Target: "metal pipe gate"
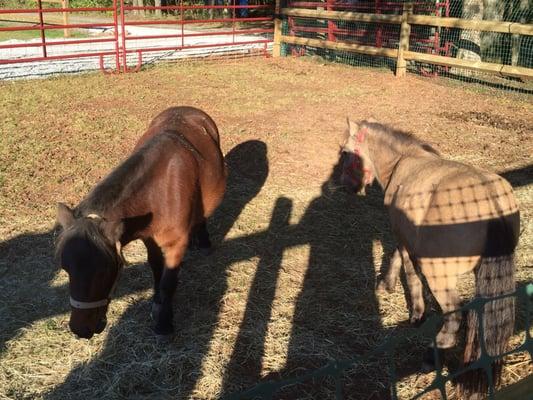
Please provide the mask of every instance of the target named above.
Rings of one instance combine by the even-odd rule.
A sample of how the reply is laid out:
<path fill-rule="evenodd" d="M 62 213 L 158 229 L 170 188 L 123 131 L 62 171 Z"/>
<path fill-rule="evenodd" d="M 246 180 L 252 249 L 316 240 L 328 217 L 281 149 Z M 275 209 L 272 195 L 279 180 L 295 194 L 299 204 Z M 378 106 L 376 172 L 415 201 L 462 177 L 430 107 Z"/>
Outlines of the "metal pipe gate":
<path fill-rule="evenodd" d="M 68 7 L 68 2 L 61 3 L 61 7 L 43 8 L 43 3 L 51 0 L 38 0 L 35 9 L 0 9 L 0 32 L 40 31 L 40 40 L 19 42 L 12 40 L 0 43 L 0 64 L 14 64 L 85 58 L 99 59 L 99 68 L 106 73 L 129 72 L 139 70 L 143 63 L 143 56 L 149 53 L 156 54 L 176 52 L 187 50 L 220 48 L 219 55 L 247 45 L 266 56 L 268 43 L 272 42 L 273 30 L 273 4 L 250 5 L 242 0 L 214 0 L 211 5 L 198 5 L 186 0 L 180 0 L 179 4 L 164 6 L 135 6 L 127 4 L 125 0 L 114 0 L 111 7 L 90 7 L 76 8 Z M 100 37 L 52 39 L 46 36 L 50 31 L 71 33 L 73 29 L 98 30 L 107 35 Z M 62 21 L 57 21 L 57 14 L 63 14 Z"/>

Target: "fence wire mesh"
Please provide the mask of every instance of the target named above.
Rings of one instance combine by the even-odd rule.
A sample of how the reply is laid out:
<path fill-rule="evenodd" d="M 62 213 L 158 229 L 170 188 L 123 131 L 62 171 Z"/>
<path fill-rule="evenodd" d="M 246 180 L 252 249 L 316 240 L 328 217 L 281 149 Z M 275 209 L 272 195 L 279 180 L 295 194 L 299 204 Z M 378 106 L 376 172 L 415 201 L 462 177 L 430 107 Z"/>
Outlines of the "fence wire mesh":
<path fill-rule="evenodd" d="M 479 61 L 515 67 L 533 68 L 533 36 L 507 33 L 485 32 L 467 29 L 418 25 L 411 24 L 411 33 L 409 39 L 409 51 L 474 61 Z M 413 3 L 413 14 L 464 19 L 470 21 L 498 21 L 528 24 L 533 23 L 533 4 L 527 0 L 426 0 L 411 2 L 404 0 L 369 0 L 365 1 L 351 0 L 343 1 L 329 0 L 303 2 L 299 1 L 287 2 L 281 6 L 296 9 L 305 9 L 335 11 L 347 11 L 367 14 L 402 15 L 404 3 Z M 380 49 L 398 49 L 400 36 L 400 25 L 380 22 L 356 22 L 284 16 L 282 31 L 284 35 L 370 46 Z M 527 79 L 475 71 L 469 69 L 431 64 L 415 61 L 408 61 L 407 70 L 412 73 L 431 77 L 442 76 L 465 82 L 475 82 L 490 87 L 498 87 L 522 92 L 533 93 L 533 83 L 531 79 Z M 301 45 L 285 44 L 283 50 L 285 55 L 317 55 L 333 61 L 346 63 L 352 65 L 393 69 L 397 63 L 394 57 L 377 56 Z"/>
<path fill-rule="evenodd" d="M 422 390 L 410 399 L 415 400 L 430 394 L 442 399 L 457 398 L 450 394 L 454 382 L 462 375 L 480 368 L 486 373 L 489 380 L 488 399 L 495 399 L 495 390 L 490 371 L 493 362 L 518 353 L 527 353 L 533 361 L 532 315 L 533 303 L 533 283 L 519 287 L 514 293 L 488 298 L 478 297 L 457 310 L 443 315 L 435 315 L 427 319 L 422 326 L 413 333 L 395 336 L 375 347 L 369 352 L 351 359 L 333 360 L 321 367 L 290 379 L 263 382 L 243 392 L 230 395 L 225 400 L 266 399 L 284 398 L 283 391 L 288 388 L 292 388 L 297 392 L 299 387 L 312 382 L 330 386 L 336 400 L 352 398 L 346 391 L 347 381 L 359 374 L 375 373 L 378 380 L 381 373 L 385 373 L 390 390 L 390 399 L 399 399 L 397 388 L 398 380 L 397 369 L 401 362 L 398 358 L 398 353 L 406 346 L 411 346 L 418 341 L 433 342 L 442 325 L 443 319 L 447 316 L 458 312 L 465 313 L 473 309 L 479 319 L 483 321 L 484 310 L 493 302 L 504 299 L 514 299 L 520 315 L 517 323 L 524 326 L 525 338 L 521 344 L 501 354 L 490 354 L 481 344 L 481 353 L 477 361 L 454 370 L 443 368 L 442 355 L 435 349 L 436 368 L 431 382 Z M 479 336 L 484 338 L 484 322 L 479 325 Z M 366 393 L 364 387 L 351 387 L 361 394 Z M 378 370 L 374 368 L 376 362 L 379 366 Z"/>

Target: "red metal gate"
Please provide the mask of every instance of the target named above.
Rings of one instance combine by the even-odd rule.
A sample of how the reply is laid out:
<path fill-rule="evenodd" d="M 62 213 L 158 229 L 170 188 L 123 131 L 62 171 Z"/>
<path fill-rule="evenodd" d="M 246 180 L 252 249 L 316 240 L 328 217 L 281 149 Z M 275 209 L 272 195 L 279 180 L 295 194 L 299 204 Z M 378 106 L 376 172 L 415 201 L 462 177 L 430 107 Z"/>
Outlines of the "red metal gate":
<path fill-rule="evenodd" d="M 144 58 L 155 58 L 165 53 L 167 58 L 178 58 L 182 52 L 194 56 L 196 49 L 211 49 L 210 53 L 226 53 L 234 51 L 252 51 L 267 54 L 267 45 L 272 41 L 273 29 L 273 4 L 249 4 L 247 0 L 210 0 L 211 5 L 205 5 L 203 0 L 179 0 L 176 5 L 139 7 L 127 4 L 125 0 L 113 0 L 112 7 L 86 7 L 82 8 L 62 7 L 43 8 L 44 0 L 38 0 L 34 9 L 0 9 L 0 35 L 4 32 L 17 32 L 38 31 L 41 38 L 20 42 L 13 40 L 0 43 L 0 65 L 84 58 L 98 60 L 100 69 L 104 71 L 121 72 L 137 71 L 141 66 Z M 51 33 L 67 32 L 80 29 L 86 32 L 102 32 L 101 36 L 89 36 L 70 38 L 51 38 Z M 70 17 L 70 24 L 67 18 L 57 21 L 60 14 Z"/>

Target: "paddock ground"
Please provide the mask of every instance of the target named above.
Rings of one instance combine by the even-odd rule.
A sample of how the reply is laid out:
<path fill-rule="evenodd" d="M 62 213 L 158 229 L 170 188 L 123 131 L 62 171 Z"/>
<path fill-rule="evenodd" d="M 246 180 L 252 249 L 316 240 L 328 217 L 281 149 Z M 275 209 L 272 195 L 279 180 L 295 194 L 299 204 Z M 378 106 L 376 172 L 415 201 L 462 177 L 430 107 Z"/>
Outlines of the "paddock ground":
<path fill-rule="evenodd" d="M 533 108 L 530 97 L 464 86 L 448 81 L 412 77 L 397 80 L 390 72 L 330 64 L 314 59 L 260 59 L 190 62 L 153 67 L 136 74 L 112 76 L 89 74 L 41 80 L 0 83 L 0 399 L 171 399 L 212 399 L 253 386 L 256 382 L 298 376 L 333 359 L 349 359 L 364 354 L 390 337 L 413 332 L 400 283 L 393 294 L 375 294 L 376 277 L 393 244 L 379 191 L 372 189 L 367 197 L 349 196 L 328 182 L 336 160 L 347 115 L 356 120 L 370 117 L 412 133 L 432 144 L 447 157 L 503 173 L 514 183 L 522 214 L 522 233 L 516 258 L 518 285 L 533 281 L 533 173 Z M 127 266 L 110 309 L 106 331 L 88 341 L 75 339 L 68 329 L 68 294 L 66 274 L 58 269 L 53 254 L 55 210 L 58 200 L 73 205 L 128 153 L 151 119 L 162 110 L 171 105 L 194 105 L 207 111 L 218 124 L 231 173 L 227 195 L 219 210 L 209 223 L 217 249 L 209 258 L 190 253 L 182 269 L 175 304 L 176 334 L 171 344 L 159 345 L 152 334 L 149 313 L 151 278 L 142 247 L 135 242 L 126 249 Z M 359 366 L 342 377 L 344 399 L 387 399 L 387 357 L 382 357 Z M 430 382 L 434 374 L 419 371 L 423 342 L 412 339 L 393 355 L 400 380 L 397 387 L 400 398 L 409 398 Z M 281 391 L 277 399 L 334 399 L 334 382 L 324 378 Z M 510 385 L 533 372 L 530 358 L 522 352 L 508 357 L 502 384 Z M 517 328 L 511 343 L 515 346 L 525 339 L 523 310 L 518 310 Z M 460 286 L 465 297 L 473 287 L 469 278 Z M 435 392 L 423 398 L 439 398 Z"/>

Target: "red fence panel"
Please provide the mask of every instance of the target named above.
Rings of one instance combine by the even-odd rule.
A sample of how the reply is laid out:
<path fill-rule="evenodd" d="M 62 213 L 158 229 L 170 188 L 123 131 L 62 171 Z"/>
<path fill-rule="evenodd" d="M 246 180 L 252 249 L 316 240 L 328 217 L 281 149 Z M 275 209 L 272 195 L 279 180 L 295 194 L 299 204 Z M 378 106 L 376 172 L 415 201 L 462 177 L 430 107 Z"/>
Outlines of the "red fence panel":
<path fill-rule="evenodd" d="M 118 15 L 117 0 L 114 0 L 113 7 L 57 8 L 43 8 L 41 0 L 38 0 L 35 9 L 0 9 L 0 21 L 10 23 L 0 25 L 0 33 L 7 32 L 39 31 L 41 40 L 37 42 L 29 42 L 15 43 L 11 40 L 7 42 L 0 42 L 0 64 L 11 64 L 93 57 L 99 59 L 102 69 L 104 64 L 104 57 L 110 57 L 114 60 L 115 68 L 119 69 L 119 58 L 120 50 L 118 44 Z M 104 38 L 64 39 L 47 39 L 47 32 L 74 28 L 95 29 L 112 29 L 113 36 Z M 48 23 L 47 15 L 61 13 L 74 13 L 76 12 L 110 14 L 111 18 L 105 21 L 82 23 L 75 23 L 66 25 L 61 23 Z M 39 22 L 35 23 L 27 18 L 22 18 L 22 16 L 38 16 Z M 10 49 L 18 50 L 10 53 Z"/>
<path fill-rule="evenodd" d="M 166 58 L 178 58 L 182 55 L 196 54 L 198 49 L 209 49 L 210 53 L 216 52 L 223 53 L 237 49 L 241 51 L 260 51 L 267 56 L 267 47 L 273 37 L 273 4 L 249 4 L 247 0 L 210 0 L 214 5 L 206 5 L 203 0 L 181 0 L 179 4 L 159 7 L 151 6 L 138 7 L 127 4 L 125 0 L 113 0 L 112 7 L 85 7 L 81 8 L 65 7 L 43 8 L 41 0 L 37 0 L 36 8 L 0 9 L 0 35 L 6 36 L 5 31 L 20 36 L 27 32 L 38 32 L 39 37 L 28 40 L 0 40 L 0 66 L 62 60 L 86 59 L 98 64 L 101 70 L 112 69 L 117 72 L 137 71 L 141 66 L 144 59 Z M 59 38 L 58 32 L 75 29 L 82 32 L 74 38 Z M 70 15 L 70 24 L 58 19 L 58 14 Z M 135 66 L 131 67 L 132 59 Z"/>

